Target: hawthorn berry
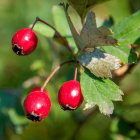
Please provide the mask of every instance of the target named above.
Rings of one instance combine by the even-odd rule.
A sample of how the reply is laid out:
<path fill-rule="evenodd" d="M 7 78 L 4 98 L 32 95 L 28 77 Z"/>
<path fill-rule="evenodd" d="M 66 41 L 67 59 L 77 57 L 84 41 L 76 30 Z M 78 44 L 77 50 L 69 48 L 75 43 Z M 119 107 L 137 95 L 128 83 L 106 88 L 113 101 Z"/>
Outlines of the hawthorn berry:
<path fill-rule="evenodd" d="M 29 94 L 26 98 L 24 102 L 24 110 L 26 114 L 26 117 L 31 120 L 34 121 L 34 122 L 44 120 L 42 119 L 46 118 L 50 111 L 51 106 L 51 102 L 49 96 L 48 97 L 48 92 L 45 90 L 42 91 L 37 88 L 35 91 L 35 89 L 29 93 Z"/>
<path fill-rule="evenodd" d="M 23 55 L 21 56 L 26 55 L 27 55 L 33 52 L 35 49 L 37 45 L 38 40 L 36 35 L 32 29 L 26 28 L 24 29 L 22 29 L 16 32 L 12 39 L 12 48 L 14 52 L 18 55 Z"/>
<path fill-rule="evenodd" d="M 74 110 L 78 108 L 81 104 L 83 100 L 83 98 L 81 90 L 80 83 L 78 81 L 72 80 L 71 81 L 65 82 L 61 87 L 58 94 L 58 99 L 60 106 L 61 104 L 62 109 L 67 110 Z"/>

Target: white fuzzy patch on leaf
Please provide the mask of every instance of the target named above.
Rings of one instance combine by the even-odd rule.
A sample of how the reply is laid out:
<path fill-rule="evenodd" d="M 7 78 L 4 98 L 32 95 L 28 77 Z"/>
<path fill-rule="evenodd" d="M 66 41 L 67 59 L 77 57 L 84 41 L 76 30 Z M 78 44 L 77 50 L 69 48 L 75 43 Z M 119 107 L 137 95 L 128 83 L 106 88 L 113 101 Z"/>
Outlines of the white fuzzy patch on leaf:
<path fill-rule="evenodd" d="M 96 77 L 107 78 L 112 77 L 111 71 L 120 68 L 121 64 L 120 66 L 120 60 L 116 58 L 116 57 L 106 53 L 96 48 L 93 52 L 88 53 L 84 51 L 82 52 L 81 53 L 78 58 L 79 62 L 93 73 Z"/>

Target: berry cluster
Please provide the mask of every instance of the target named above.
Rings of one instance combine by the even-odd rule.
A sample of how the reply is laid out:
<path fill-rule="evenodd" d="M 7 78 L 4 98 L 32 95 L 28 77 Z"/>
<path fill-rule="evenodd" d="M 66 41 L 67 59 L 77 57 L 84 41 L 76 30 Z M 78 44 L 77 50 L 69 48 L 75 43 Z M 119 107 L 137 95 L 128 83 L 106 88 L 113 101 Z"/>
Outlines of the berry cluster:
<path fill-rule="evenodd" d="M 50 79 L 54 74 L 59 69 L 65 64 L 69 62 L 75 62 L 76 65 L 75 70 L 74 80 L 68 81 L 63 84 L 60 89 L 58 95 L 58 101 L 60 105 L 63 110 L 74 110 L 78 108 L 81 104 L 83 100 L 80 84 L 77 80 L 76 82 L 77 72 L 77 61 L 75 60 L 70 60 L 72 61 L 67 61 L 59 65 L 50 75 L 46 80 L 42 87 L 36 88 L 33 89 L 26 98 L 24 102 L 24 110 L 26 114 L 26 117 L 34 122 L 44 120 L 42 119 L 46 118 L 50 111 L 51 105 L 51 103 L 48 92 L 44 89 Z M 53 27 L 52 26 L 38 18 L 37 18 L 31 29 L 28 28 L 19 30 L 13 37 L 12 40 L 12 48 L 14 52 L 18 55 L 22 56 L 31 54 L 35 49 L 37 45 L 38 40 L 36 35 L 33 30 L 33 28 L 37 21 L 41 21 L 42 23 L 46 24 L 51 27 Z M 63 41 L 65 41 L 63 37 L 58 33 L 54 27 L 53 28 L 55 31 Z M 69 49 L 70 51 L 70 46 Z"/>

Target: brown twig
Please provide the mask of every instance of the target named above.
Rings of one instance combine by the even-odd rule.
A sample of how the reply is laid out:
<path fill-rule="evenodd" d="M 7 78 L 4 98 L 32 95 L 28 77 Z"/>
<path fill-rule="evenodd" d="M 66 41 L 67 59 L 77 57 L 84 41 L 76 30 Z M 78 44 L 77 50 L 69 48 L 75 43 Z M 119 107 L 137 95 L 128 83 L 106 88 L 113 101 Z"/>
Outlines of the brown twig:
<path fill-rule="evenodd" d="M 97 114 L 98 113 L 98 109 L 96 105 L 92 110 L 91 109 L 82 121 L 78 121 L 78 125 L 76 129 L 70 138 L 70 140 L 76 140 L 77 136 L 79 133 L 79 132 L 86 122 L 90 120 L 94 114 L 94 118 Z"/>
<path fill-rule="evenodd" d="M 135 68 L 136 64 L 134 63 L 130 63 L 132 64 L 127 64 L 123 65 L 120 69 L 122 68 L 126 69 L 120 74 L 117 73 L 117 72 L 119 69 L 114 72 L 113 79 L 112 79 L 115 83 L 119 84 L 131 71 Z M 140 63 L 140 57 L 138 57 L 137 62 L 137 64 Z"/>

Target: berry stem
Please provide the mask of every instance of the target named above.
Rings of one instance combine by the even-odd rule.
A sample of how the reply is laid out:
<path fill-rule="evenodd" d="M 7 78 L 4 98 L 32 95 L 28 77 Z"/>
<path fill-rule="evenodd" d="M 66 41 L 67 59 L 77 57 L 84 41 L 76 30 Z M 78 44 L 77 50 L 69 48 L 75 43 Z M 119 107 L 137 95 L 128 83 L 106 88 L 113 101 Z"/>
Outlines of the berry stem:
<path fill-rule="evenodd" d="M 39 20 L 39 18 L 37 16 L 36 19 L 33 24 L 31 28 L 33 31 L 33 29 L 35 25 Z"/>
<path fill-rule="evenodd" d="M 75 58 L 75 70 L 74 77 L 74 81 L 76 81 L 77 77 L 77 60 Z"/>
<path fill-rule="evenodd" d="M 66 7 L 64 3 L 61 3 L 58 5 L 63 6 L 65 13 L 65 14 L 67 18 L 67 20 L 71 21 L 70 20 L 68 16 L 67 11 L 67 10 L 69 6 L 70 5 L 66 4 Z M 77 76 L 77 59 L 76 55 L 74 55 L 75 63 L 75 70 L 74 79 L 76 82 Z M 78 45 L 77 44 L 77 46 L 78 46 Z"/>
<path fill-rule="evenodd" d="M 54 27 L 48 23 L 44 21 L 38 17 L 36 17 L 36 19 L 31 28 L 32 30 L 34 28 L 35 24 L 39 21 L 48 26 L 54 30 L 57 37 L 58 35 L 59 39 L 60 37 L 61 39 L 66 47 L 67 47 L 68 50 L 73 53 L 72 50 L 67 41 Z"/>
<path fill-rule="evenodd" d="M 41 91 L 43 91 L 45 87 L 54 74 L 65 64 L 73 62 L 75 62 L 75 60 L 69 60 L 67 61 L 66 61 L 57 66 L 52 72 L 49 76 L 44 83 L 41 88 Z"/>

